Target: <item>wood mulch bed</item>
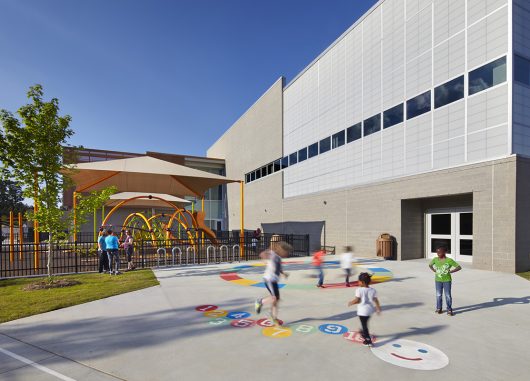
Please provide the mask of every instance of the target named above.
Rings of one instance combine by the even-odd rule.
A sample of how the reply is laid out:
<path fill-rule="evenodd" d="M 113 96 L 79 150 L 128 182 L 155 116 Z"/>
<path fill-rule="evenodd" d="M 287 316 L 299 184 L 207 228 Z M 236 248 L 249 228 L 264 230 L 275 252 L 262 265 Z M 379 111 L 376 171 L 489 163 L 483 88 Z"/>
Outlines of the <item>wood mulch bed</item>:
<path fill-rule="evenodd" d="M 82 283 L 76 280 L 64 279 L 57 279 L 59 280 L 45 281 L 41 281 L 29 284 L 22 288 L 25 291 L 30 291 L 46 289 L 68 287 L 80 284 Z"/>

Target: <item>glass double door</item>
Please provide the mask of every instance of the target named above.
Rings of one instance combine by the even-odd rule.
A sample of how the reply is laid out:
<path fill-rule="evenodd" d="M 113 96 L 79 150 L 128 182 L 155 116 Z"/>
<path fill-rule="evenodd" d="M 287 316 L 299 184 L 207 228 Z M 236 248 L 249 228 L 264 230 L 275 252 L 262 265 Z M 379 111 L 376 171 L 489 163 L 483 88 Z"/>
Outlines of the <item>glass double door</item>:
<path fill-rule="evenodd" d="M 449 256 L 457 261 L 471 262 L 473 253 L 473 214 L 471 208 L 463 208 L 461 209 L 439 210 L 426 211 L 426 252 L 429 258 L 436 256 L 436 249 L 441 245 L 447 246 Z"/>

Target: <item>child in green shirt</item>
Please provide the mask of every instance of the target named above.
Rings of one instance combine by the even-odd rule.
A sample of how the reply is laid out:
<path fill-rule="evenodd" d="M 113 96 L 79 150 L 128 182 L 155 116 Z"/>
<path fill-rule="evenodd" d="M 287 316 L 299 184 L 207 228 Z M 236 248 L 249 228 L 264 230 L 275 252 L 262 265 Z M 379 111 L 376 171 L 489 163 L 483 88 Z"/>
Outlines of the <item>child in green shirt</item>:
<path fill-rule="evenodd" d="M 429 265 L 430 269 L 435 272 L 436 300 L 436 313 L 441 314 L 442 312 L 442 293 L 445 293 L 446 304 L 447 308 L 447 314 L 453 317 L 451 289 L 452 280 L 451 273 L 453 273 L 461 270 L 461 266 L 452 259 L 446 257 L 447 247 L 441 246 L 436 249 L 437 257 L 433 258 Z"/>

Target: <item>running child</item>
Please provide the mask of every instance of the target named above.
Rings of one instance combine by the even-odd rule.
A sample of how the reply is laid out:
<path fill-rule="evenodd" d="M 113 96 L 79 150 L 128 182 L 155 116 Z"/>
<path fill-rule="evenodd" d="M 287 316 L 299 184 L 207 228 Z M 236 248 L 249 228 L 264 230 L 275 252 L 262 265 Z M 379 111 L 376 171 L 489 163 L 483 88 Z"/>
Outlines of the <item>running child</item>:
<path fill-rule="evenodd" d="M 345 251 L 341 254 L 340 261 L 340 265 L 343 270 L 344 270 L 345 276 L 345 283 L 346 287 L 350 287 L 350 284 L 349 279 L 351 275 L 352 271 L 352 261 L 353 257 L 352 250 L 352 246 L 345 246 L 343 250 Z"/>
<path fill-rule="evenodd" d="M 288 277 L 288 273 L 284 272 L 282 268 L 282 262 L 281 258 L 287 256 L 290 249 L 289 245 L 283 242 L 280 242 L 280 237 L 274 234 L 271 238 L 270 248 L 260 253 L 260 258 L 267 260 L 267 264 L 263 278 L 266 287 L 270 294 L 270 296 L 263 298 L 258 298 L 255 302 L 255 311 L 259 314 L 264 304 L 271 304 L 271 317 L 273 322 L 276 326 L 280 325 L 277 317 L 278 313 L 278 304 L 280 300 L 280 294 L 278 284 L 280 276 Z"/>
<path fill-rule="evenodd" d="M 319 250 L 313 254 L 312 264 L 317 272 L 318 279 L 317 286 L 319 288 L 326 288 L 323 284 L 324 280 L 324 274 L 322 264 L 323 266 L 323 259 L 325 255 L 326 254 L 324 250 Z"/>
<path fill-rule="evenodd" d="M 363 345 L 368 346 L 372 346 L 372 342 L 368 327 L 368 321 L 374 312 L 381 313 L 381 309 L 376 290 L 370 287 L 371 277 L 368 273 L 364 272 L 359 275 L 359 286 L 356 290 L 355 294 L 355 298 L 348 303 L 348 307 L 358 303 L 357 314 L 361 322 L 362 328 Z"/>

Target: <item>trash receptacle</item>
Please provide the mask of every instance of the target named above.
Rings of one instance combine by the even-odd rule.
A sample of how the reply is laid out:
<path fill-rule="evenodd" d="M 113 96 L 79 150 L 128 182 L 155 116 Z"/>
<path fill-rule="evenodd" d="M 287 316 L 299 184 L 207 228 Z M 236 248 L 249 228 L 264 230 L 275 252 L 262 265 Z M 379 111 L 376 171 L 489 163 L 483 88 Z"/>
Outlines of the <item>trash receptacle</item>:
<path fill-rule="evenodd" d="M 376 248 L 377 256 L 387 258 L 385 259 L 392 258 L 393 254 L 393 240 L 391 235 L 387 233 L 382 233 L 376 241 Z"/>

